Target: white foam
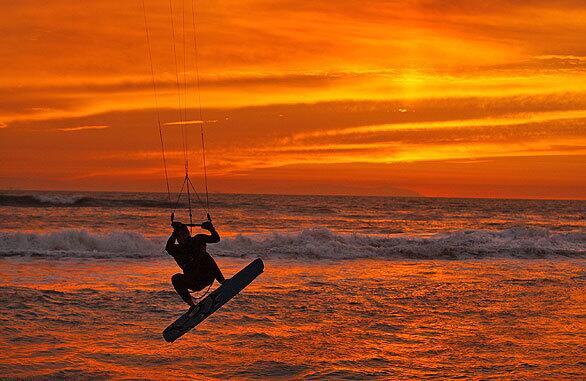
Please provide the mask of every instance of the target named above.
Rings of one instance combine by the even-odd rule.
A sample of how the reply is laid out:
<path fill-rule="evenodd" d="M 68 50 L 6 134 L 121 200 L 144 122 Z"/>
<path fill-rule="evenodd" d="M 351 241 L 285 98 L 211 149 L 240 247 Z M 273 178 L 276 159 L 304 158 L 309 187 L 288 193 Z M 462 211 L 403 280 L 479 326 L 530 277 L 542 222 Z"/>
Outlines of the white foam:
<path fill-rule="evenodd" d="M 136 232 L 118 231 L 105 234 L 97 234 L 82 230 L 62 230 L 48 233 L 0 233 L 0 252 L 3 256 L 16 255 L 27 255 L 61 257 L 92 257 L 96 258 L 107 257 L 135 257 L 152 256 L 162 251 L 162 243 L 155 240 L 151 240 Z"/>
<path fill-rule="evenodd" d="M 227 256 L 252 256 L 256 255 L 281 258 L 349 259 L 353 258 L 442 259 L 501 257 L 535 258 L 557 256 L 586 256 L 586 233 L 555 233 L 539 228 L 518 227 L 501 231 L 461 231 L 438 235 L 427 238 L 411 237 L 385 237 L 354 234 L 350 235 L 336 234 L 326 229 L 310 229 L 297 234 L 274 234 L 267 237 L 253 238 L 242 236 L 223 241 L 217 245 L 217 252 Z"/>
<path fill-rule="evenodd" d="M 62 195 L 54 194 L 50 195 L 32 195 L 32 198 L 40 202 L 45 204 L 60 205 L 72 205 L 84 198 L 83 196 L 73 195 Z"/>
<path fill-rule="evenodd" d="M 208 251 L 215 255 L 234 257 L 250 257 L 300 259 L 341 259 L 364 258 L 409 259 L 450 259 L 510 257 L 521 258 L 537 258 L 563 256 L 574 257 L 586 257 L 586 233 L 556 233 L 542 228 L 519 227 L 500 231 L 477 230 L 452 232 L 427 238 L 413 237 L 387 237 L 352 234 L 338 234 L 326 229 L 311 229 L 296 233 L 277 233 L 255 237 L 241 236 L 223 239 L 219 244 L 209 245 Z M 97 234 L 82 230 L 64 230 L 46 233 L 24 233 L 0 232 L 0 256 L 82 257 L 97 258 L 112 258 L 116 257 L 131 258 L 164 256 L 163 251 L 166 237 L 148 238 L 136 232 L 118 231 L 105 234 Z"/>

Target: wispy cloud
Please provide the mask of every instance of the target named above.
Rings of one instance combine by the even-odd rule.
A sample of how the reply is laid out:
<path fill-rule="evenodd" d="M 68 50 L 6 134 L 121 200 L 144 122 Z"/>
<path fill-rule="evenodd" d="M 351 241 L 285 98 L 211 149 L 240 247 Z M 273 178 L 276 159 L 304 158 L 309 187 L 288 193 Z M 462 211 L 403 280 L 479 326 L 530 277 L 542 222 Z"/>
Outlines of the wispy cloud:
<path fill-rule="evenodd" d="M 516 126 L 534 123 L 541 123 L 559 120 L 573 120 L 586 118 L 586 110 L 570 110 L 572 111 L 544 112 L 513 114 L 505 118 L 495 118 L 471 119 L 430 122 L 400 123 L 343 128 L 296 134 L 291 138 L 285 138 L 282 142 L 286 143 L 290 140 L 294 141 L 322 137 L 328 137 L 353 134 L 360 135 L 394 131 L 417 130 L 446 129 L 451 129 L 455 128 L 466 129 L 478 127 L 503 127 Z"/>
<path fill-rule="evenodd" d="M 190 121 L 185 121 L 169 122 L 162 124 L 166 126 L 185 125 L 199 125 L 211 123 L 215 123 L 219 120 L 204 120 L 206 121 L 198 120 L 188 120 Z"/>
<path fill-rule="evenodd" d="M 88 126 L 84 126 L 68 127 L 56 129 L 59 131 L 64 132 L 75 132 L 89 130 L 101 130 L 110 128 L 110 126 L 104 125 L 89 125 Z"/>

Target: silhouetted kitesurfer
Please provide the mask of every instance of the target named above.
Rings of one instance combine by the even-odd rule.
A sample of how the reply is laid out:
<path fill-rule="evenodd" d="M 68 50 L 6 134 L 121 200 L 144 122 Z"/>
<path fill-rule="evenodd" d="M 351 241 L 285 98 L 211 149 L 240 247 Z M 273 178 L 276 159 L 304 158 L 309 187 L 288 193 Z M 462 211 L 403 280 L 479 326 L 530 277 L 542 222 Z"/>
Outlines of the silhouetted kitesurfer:
<path fill-rule="evenodd" d="M 220 237 L 213 226 L 208 213 L 208 220 L 200 225 L 191 224 L 187 225 L 173 221 L 173 213 L 171 217 L 173 232 L 167 241 L 166 250 L 173 257 L 184 273 L 172 275 L 172 282 L 175 289 L 184 301 L 190 306 L 189 310 L 178 318 L 163 331 L 163 336 L 167 342 L 173 342 L 195 327 L 235 296 L 253 281 L 264 269 L 264 265 L 261 259 L 257 258 L 229 279 L 225 279 L 216 262 L 206 251 L 206 243 L 219 243 Z M 208 287 L 208 292 L 215 279 L 222 285 L 206 296 L 195 299 L 191 297 L 190 290 L 198 291 Z M 209 231 L 212 235 L 202 234 L 197 234 L 191 237 L 188 227 L 199 226 Z"/>
<path fill-rule="evenodd" d="M 201 227 L 209 231 L 212 235 L 202 234 L 197 234 L 191 237 L 188 226 L 180 222 L 172 222 L 173 229 L 174 229 L 166 244 L 166 250 L 175 260 L 184 273 L 172 275 L 172 283 L 175 289 L 184 301 L 192 307 L 196 306 L 196 302 L 190 294 L 190 290 L 195 291 L 199 291 L 212 285 L 215 279 L 221 284 L 226 280 L 214 259 L 210 255 L 206 250 L 206 243 L 218 243 L 221 239 L 210 220 L 201 224 Z"/>

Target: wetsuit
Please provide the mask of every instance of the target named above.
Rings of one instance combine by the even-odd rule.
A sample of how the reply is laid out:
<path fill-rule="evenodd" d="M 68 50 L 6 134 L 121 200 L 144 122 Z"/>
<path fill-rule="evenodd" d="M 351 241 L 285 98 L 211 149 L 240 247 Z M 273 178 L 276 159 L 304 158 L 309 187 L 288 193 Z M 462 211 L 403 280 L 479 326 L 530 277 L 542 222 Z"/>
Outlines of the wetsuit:
<path fill-rule="evenodd" d="M 176 274 L 172 276 L 172 283 L 175 289 L 184 301 L 190 304 L 191 298 L 189 290 L 198 291 L 212 284 L 215 279 L 222 284 L 225 279 L 214 259 L 206 252 L 206 243 L 216 243 L 220 241 L 220 236 L 213 228 L 210 235 L 202 234 L 198 234 L 188 239 L 187 243 L 182 245 L 175 242 L 176 238 L 174 233 L 171 235 L 166 244 L 166 251 L 172 256 L 183 271 L 183 274 Z"/>

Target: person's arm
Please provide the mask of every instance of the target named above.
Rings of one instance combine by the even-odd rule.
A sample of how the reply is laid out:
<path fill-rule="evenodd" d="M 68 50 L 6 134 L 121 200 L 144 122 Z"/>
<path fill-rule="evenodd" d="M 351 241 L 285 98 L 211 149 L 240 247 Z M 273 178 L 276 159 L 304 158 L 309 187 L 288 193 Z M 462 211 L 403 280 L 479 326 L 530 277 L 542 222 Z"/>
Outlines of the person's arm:
<path fill-rule="evenodd" d="M 166 244 L 165 250 L 171 255 L 173 255 L 175 251 L 176 247 L 175 241 L 176 239 L 175 235 L 175 231 L 174 231 L 169 238 Z"/>
<path fill-rule="evenodd" d="M 207 230 L 212 234 L 210 235 L 200 235 L 205 238 L 204 239 L 206 243 L 216 243 L 220 242 L 220 236 L 215 229 L 211 221 L 207 221 L 203 223 L 202 224 L 202 228 Z"/>

